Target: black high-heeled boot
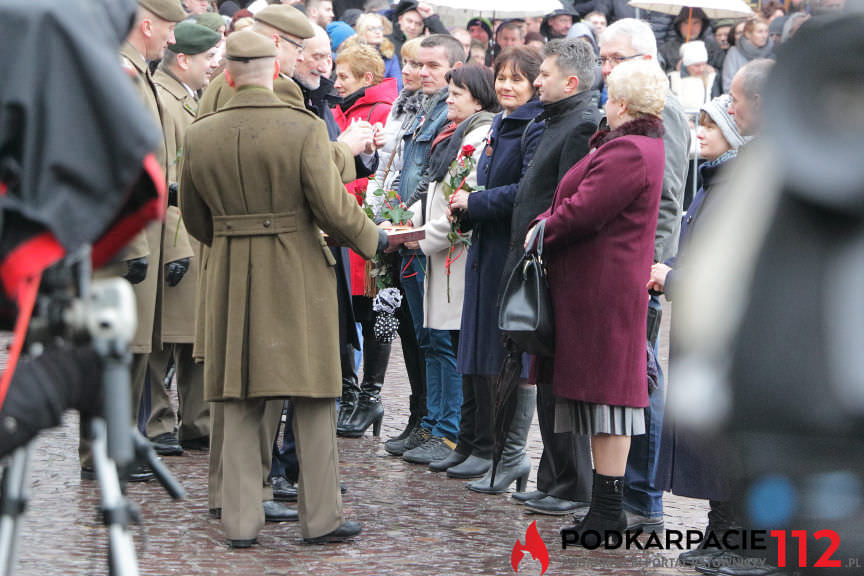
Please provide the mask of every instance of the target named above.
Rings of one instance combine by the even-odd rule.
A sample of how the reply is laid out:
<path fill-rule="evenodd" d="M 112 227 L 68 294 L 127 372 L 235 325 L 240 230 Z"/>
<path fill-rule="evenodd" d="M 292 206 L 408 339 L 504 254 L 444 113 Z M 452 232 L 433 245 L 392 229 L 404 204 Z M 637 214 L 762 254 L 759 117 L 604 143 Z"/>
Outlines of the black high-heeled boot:
<path fill-rule="evenodd" d="M 379 437 L 384 411 L 380 396 L 381 382 L 369 382 L 364 379 L 362 384 L 358 403 L 354 412 L 342 431 L 342 437 L 357 438 L 361 437 L 369 426 L 373 425 L 373 436 Z"/>
<path fill-rule="evenodd" d="M 373 436 L 379 436 L 384 410 L 381 402 L 380 393 L 388 364 L 391 348 L 391 343 L 380 343 L 372 336 L 364 338 L 363 363 L 363 379 L 361 384 L 358 404 L 351 417 L 343 428 L 342 437 L 361 437 L 369 426 L 373 424 Z"/>
<path fill-rule="evenodd" d="M 342 436 L 347 425 L 356 409 L 358 403 L 360 391 L 360 386 L 358 385 L 356 377 L 342 378 L 342 395 L 340 401 L 337 419 L 337 435 Z"/>
<path fill-rule="evenodd" d="M 581 522 L 566 530 L 576 530 L 580 536 L 578 544 L 590 549 L 599 546 L 603 541 L 606 532 L 616 532 L 623 537 L 627 527 L 627 519 L 622 507 L 624 478 L 600 475 L 595 472 L 593 482 L 593 489 L 590 507 L 588 512 Z"/>

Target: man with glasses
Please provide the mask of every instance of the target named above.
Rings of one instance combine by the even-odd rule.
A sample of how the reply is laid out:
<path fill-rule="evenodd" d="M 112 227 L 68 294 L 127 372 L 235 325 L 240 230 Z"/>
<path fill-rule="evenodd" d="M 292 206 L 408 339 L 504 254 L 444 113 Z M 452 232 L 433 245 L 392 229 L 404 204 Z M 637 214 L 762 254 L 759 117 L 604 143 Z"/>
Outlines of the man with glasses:
<path fill-rule="evenodd" d="M 313 24 L 314 35 L 305 41 L 302 60 L 298 61 L 292 78 L 300 88 L 306 108 L 325 122 L 330 140 L 336 142 L 340 135 L 340 130 L 332 114 L 331 108 L 342 101 L 333 91 L 333 82 L 328 78 L 333 66 L 329 37 L 323 28 Z M 361 348 L 355 325 L 351 300 L 349 259 L 346 248 L 333 247 L 331 250 L 336 261 L 337 281 L 337 297 L 339 309 L 340 361 L 343 380 L 350 379 L 356 382 L 356 372 L 354 366 L 354 350 Z M 297 494 L 295 486 L 298 472 L 296 452 L 292 427 L 293 411 L 290 401 L 286 401 L 286 417 L 281 448 L 274 441 L 274 448 L 270 479 L 275 499 L 294 500 Z M 359 179 L 371 175 L 374 158 L 362 154 L 356 157 L 355 168 Z"/>
<path fill-rule="evenodd" d="M 659 454 L 664 406 L 663 378 L 661 370 L 658 380 L 658 389 L 651 394 L 649 406 L 646 410 L 647 434 L 632 438 L 625 477 L 624 507 L 628 520 L 628 530 L 641 529 L 646 532 L 663 532 L 663 515 L 662 492 L 654 487 Z M 667 96 L 663 113 L 665 156 L 664 178 L 655 241 L 654 262 L 661 262 L 676 254 L 688 165 L 688 153 L 690 146 L 690 132 L 686 117 L 680 104 L 671 91 Z M 600 38 L 600 53 L 599 61 L 605 79 L 620 62 L 640 58 L 657 61 L 657 44 L 650 26 L 644 22 L 626 17 L 615 22 L 606 29 Z M 649 302 L 649 339 L 656 352 L 659 333 L 659 319 L 662 308 L 659 297 L 652 295 Z"/>
<path fill-rule="evenodd" d="M 295 105 L 300 108 L 305 107 L 303 93 L 291 76 L 298 62 L 304 58 L 304 39 L 296 35 L 295 23 L 301 21 L 310 26 L 308 19 L 298 10 L 292 6 L 275 4 L 265 7 L 254 15 L 255 23 L 252 28 L 255 32 L 272 38 L 276 44 L 280 69 L 278 77 L 274 80 L 274 92 L 284 102 Z M 344 183 L 358 179 L 357 163 L 362 161 L 354 158 L 364 152 L 373 152 L 373 127 L 367 123 L 358 122 L 340 135 L 338 141 L 331 145 L 333 160 L 339 169 Z M 234 94 L 234 89 L 229 86 L 224 77 L 220 76 L 212 81 L 202 97 L 199 109 L 199 116 L 222 108 Z M 368 170 L 374 171 L 375 166 L 368 166 Z"/>

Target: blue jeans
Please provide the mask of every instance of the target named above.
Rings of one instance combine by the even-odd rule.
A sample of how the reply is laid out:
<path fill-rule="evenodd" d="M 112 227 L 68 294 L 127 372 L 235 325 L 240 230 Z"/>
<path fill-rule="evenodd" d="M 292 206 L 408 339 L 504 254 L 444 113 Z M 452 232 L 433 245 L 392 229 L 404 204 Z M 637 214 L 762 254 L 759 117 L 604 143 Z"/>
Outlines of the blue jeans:
<path fill-rule="evenodd" d="M 664 376 L 661 368 L 658 364 L 658 388 L 650 395 L 649 406 L 645 411 L 646 423 L 646 434 L 632 437 L 625 475 L 625 483 L 623 499 L 623 507 L 642 516 L 658 517 L 663 515 L 662 491 L 654 487 L 660 449 L 663 418 L 665 406 L 664 393 Z M 658 297 L 651 296 L 648 307 L 663 308 Z M 651 343 L 657 352 L 657 340 Z"/>
<path fill-rule="evenodd" d="M 456 367 L 456 355 L 449 331 L 436 330 L 423 327 L 424 310 L 423 310 L 426 257 L 421 255 L 403 256 L 402 266 L 403 270 L 401 278 L 405 295 L 411 314 L 419 347 L 424 353 L 426 372 L 426 398 L 427 414 L 422 418 L 421 426 L 433 436 L 444 437 L 455 442 L 458 435 L 462 398 L 462 378 Z"/>
<path fill-rule="evenodd" d="M 425 352 L 427 396 L 427 414 L 420 424 L 434 436 L 446 438 L 454 442 L 457 440 L 460 424 L 462 397 L 462 374 L 457 370 L 456 355 L 456 348 L 453 344 L 450 331 L 427 329 L 429 333 L 429 347 Z"/>

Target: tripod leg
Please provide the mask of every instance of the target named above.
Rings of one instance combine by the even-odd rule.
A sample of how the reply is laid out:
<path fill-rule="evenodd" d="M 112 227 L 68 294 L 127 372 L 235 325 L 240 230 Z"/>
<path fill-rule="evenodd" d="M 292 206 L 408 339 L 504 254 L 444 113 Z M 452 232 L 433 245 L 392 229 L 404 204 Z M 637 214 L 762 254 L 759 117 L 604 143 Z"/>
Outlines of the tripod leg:
<path fill-rule="evenodd" d="M 2 508 L 0 508 L 0 576 L 12 575 L 16 562 L 17 540 L 21 522 L 28 498 L 27 481 L 29 474 L 31 455 L 31 450 L 29 445 L 17 449 L 12 458 L 11 464 L 6 470 L 3 476 L 3 489 Z"/>
<path fill-rule="evenodd" d="M 134 546 L 128 527 L 130 520 L 130 504 L 122 493 L 116 465 L 108 456 L 106 423 L 102 418 L 93 418 L 92 423 L 93 447 L 94 463 L 100 488 L 103 518 L 109 532 L 109 575 L 114 576 L 138 576 L 139 572 Z"/>

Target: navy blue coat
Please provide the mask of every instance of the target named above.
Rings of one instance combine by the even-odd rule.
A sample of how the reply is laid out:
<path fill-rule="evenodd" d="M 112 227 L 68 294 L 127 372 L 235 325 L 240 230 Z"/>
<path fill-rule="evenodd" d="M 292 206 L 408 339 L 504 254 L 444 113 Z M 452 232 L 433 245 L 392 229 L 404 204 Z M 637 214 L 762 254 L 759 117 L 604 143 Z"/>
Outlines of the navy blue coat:
<path fill-rule="evenodd" d="M 513 206 L 519 182 L 527 169 L 544 129 L 544 122 L 530 122 L 544 110 L 539 100 L 531 100 L 505 118 L 501 113 L 495 116 L 486 149 L 480 155 L 477 173 L 478 184 L 486 189 L 473 192 L 469 195 L 466 228 L 472 229 L 472 241 L 467 255 L 465 288 L 458 356 L 458 368 L 462 374 L 494 375 L 499 372 L 505 353 L 497 326 L 498 305 L 497 294 L 507 256 L 510 237 Z"/>
<path fill-rule="evenodd" d="M 656 488 L 681 496 L 713 500 L 728 500 L 731 495 L 729 469 L 734 469 L 725 438 L 714 436 L 704 436 L 692 430 L 683 430 L 676 425 L 673 418 L 666 417 L 664 421 L 655 484 Z M 699 168 L 704 183 L 694 197 L 682 222 L 679 240 L 679 253 L 686 248 L 694 228 L 706 208 L 711 202 L 711 193 L 720 186 L 725 185 L 729 172 L 725 163 L 715 166 L 703 165 Z M 664 262 L 674 269 L 668 273 L 664 288 L 667 299 L 671 299 L 674 274 L 677 262 L 677 256 Z M 667 404 L 675 393 L 675 387 L 669 387 L 667 393 Z M 687 382 L 681 382 L 680 386 L 686 386 Z M 670 375 L 674 380 L 674 372 Z"/>

